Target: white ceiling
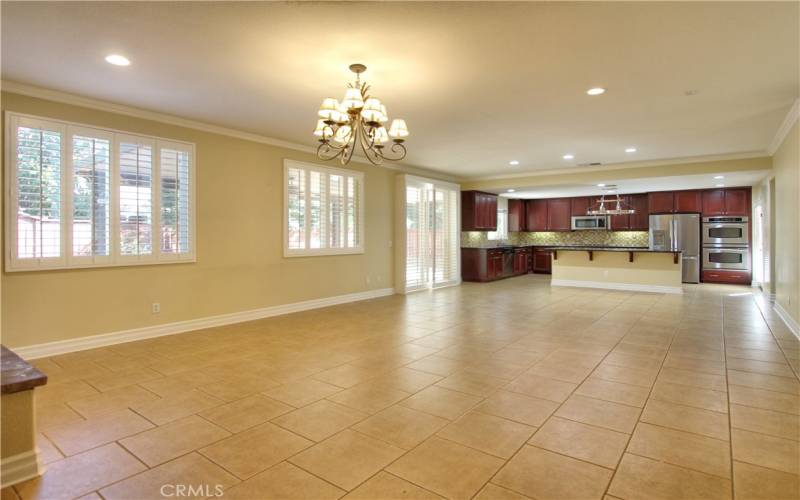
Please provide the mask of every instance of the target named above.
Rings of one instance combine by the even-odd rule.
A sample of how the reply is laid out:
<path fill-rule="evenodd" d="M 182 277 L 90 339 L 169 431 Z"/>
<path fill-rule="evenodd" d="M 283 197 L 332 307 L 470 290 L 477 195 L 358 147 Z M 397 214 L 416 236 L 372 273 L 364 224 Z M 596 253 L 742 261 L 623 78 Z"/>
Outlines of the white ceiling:
<path fill-rule="evenodd" d="M 615 192 L 622 194 L 643 193 L 647 192 L 713 188 L 720 184 L 730 187 L 739 186 L 753 186 L 763 179 L 768 173 L 762 170 L 752 171 L 721 172 L 710 174 L 661 177 L 652 177 L 640 179 L 604 180 L 605 187 L 600 187 L 594 183 L 539 186 L 531 187 L 519 186 L 515 187 L 515 192 L 509 194 L 506 189 L 500 190 L 489 190 L 509 198 L 535 199 L 599 195 L 616 186 Z M 723 175 L 724 179 L 714 179 L 718 175 Z"/>
<path fill-rule="evenodd" d="M 574 166 L 589 162 L 615 163 L 765 150 L 798 92 L 800 68 L 799 2 L 438 3 L 202 2 L 2 2 L 2 78 L 185 117 L 312 146 L 316 111 L 324 96 L 340 96 L 349 77 L 347 66 L 354 61 L 366 64 L 373 93 L 384 100 L 391 116 L 406 118 L 411 132 L 406 163 L 469 178 Z M 133 64 L 125 68 L 109 66 L 102 58 L 112 52 L 128 56 Z M 609 88 L 604 96 L 588 97 L 584 91 L 593 85 Z M 639 149 L 633 156 L 623 152 L 632 144 Z M 560 159 L 565 152 L 576 155 L 572 162 Z M 512 158 L 522 162 L 517 168 L 507 165 Z"/>

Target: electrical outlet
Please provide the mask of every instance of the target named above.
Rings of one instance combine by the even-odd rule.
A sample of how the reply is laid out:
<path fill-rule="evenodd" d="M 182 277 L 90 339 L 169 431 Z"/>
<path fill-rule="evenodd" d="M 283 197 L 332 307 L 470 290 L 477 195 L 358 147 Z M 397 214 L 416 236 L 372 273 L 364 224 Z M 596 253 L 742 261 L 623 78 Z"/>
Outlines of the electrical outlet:
<path fill-rule="evenodd" d="M 157 314 L 160 313 L 160 303 L 152 303 L 152 312 L 153 314 Z"/>

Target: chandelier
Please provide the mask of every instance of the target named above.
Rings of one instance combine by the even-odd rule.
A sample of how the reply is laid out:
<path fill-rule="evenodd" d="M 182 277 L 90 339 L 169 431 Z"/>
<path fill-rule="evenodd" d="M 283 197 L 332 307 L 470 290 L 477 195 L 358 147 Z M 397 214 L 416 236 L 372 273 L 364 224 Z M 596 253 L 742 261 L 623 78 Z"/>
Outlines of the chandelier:
<path fill-rule="evenodd" d="M 606 200 L 606 194 L 604 193 L 599 201 L 599 208 L 587 211 L 587 215 L 621 215 L 634 214 L 635 210 L 621 199 L 618 193 Z M 615 207 L 613 208 L 606 208 L 606 202 Z"/>
<path fill-rule="evenodd" d="M 385 160 L 396 161 L 402 160 L 406 154 L 406 148 L 403 142 L 409 134 L 405 121 L 401 119 L 394 119 L 388 131 L 385 127 L 388 120 L 386 107 L 376 98 L 369 95 L 370 86 L 360 80 L 360 74 L 367 70 L 364 64 L 353 64 L 348 67 L 356 76 L 355 81 L 348 84 L 344 98 L 341 102 L 329 97 L 323 100 L 318 113 L 319 118 L 314 133 L 319 139 L 320 144 L 317 149 L 317 157 L 326 161 L 338 158 L 342 165 L 348 164 L 358 144 L 370 162 L 377 166 Z"/>

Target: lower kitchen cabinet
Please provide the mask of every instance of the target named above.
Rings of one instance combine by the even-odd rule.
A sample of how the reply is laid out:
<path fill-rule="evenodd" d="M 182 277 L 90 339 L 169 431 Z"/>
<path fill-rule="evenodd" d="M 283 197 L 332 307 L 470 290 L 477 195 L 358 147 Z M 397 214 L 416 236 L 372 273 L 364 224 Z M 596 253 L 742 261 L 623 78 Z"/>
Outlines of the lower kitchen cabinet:
<path fill-rule="evenodd" d="M 485 282 L 528 273 L 532 252 L 530 248 L 508 248 L 461 248 L 462 263 L 462 281 L 470 281 Z"/>
<path fill-rule="evenodd" d="M 552 251 L 544 249 L 534 249 L 532 259 L 532 270 L 534 273 L 545 274 L 551 274 L 552 259 Z"/>
<path fill-rule="evenodd" d="M 703 282 L 710 283 L 741 284 L 751 285 L 751 274 L 747 271 L 725 270 L 703 270 L 701 278 Z"/>

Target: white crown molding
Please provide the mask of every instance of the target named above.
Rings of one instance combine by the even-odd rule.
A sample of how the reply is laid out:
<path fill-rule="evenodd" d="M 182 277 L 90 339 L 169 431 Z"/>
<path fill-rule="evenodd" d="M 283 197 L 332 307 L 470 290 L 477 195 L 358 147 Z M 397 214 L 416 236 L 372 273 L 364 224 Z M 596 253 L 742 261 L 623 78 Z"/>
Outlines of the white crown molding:
<path fill-rule="evenodd" d="M 395 293 L 393 287 L 324 298 L 226 314 L 114 332 L 72 339 L 12 348 L 18 355 L 26 360 L 134 341 L 250 321 L 341 304 L 389 296 Z"/>
<path fill-rule="evenodd" d="M 750 151 L 737 153 L 673 158 L 634 162 L 610 163 L 597 166 L 592 166 L 569 168 L 551 168 L 518 173 L 489 176 L 479 176 L 462 179 L 463 183 L 531 177 L 606 171 L 653 167 L 668 165 L 675 165 L 708 162 L 757 158 L 771 156 L 765 151 Z"/>
<path fill-rule="evenodd" d="M 551 286 L 577 287 L 582 288 L 593 288 L 615 290 L 634 291 L 658 293 L 679 294 L 683 293 L 682 287 L 622 283 L 586 281 L 579 280 L 551 279 Z"/>
<path fill-rule="evenodd" d="M 796 337 L 800 340 L 800 325 L 781 305 L 781 304 L 776 301 L 773 306 L 773 309 L 791 332 Z"/>
<path fill-rule="evenodd" d="M 770 156 L 773 156 L 783 142 L 785 138 L 800 116 L 800 99 L 796 99 L 776 132 L 767 150 Z"/>
<path fill-rule="evenodd" d="M 190 119 L 168 114 L 78 95 L 56 90 L 39 87 L 23 83 L 5 80 L 0 80 L 0 90 L 12 93 L 108 112 L 134 117 L 201 131 L 312 154 L 316 154 L 316 147 L 292 142 Z M 400 163 L 385 163 L 376 167 L 410 173 L 431 176 L 450 181 L 457 182 L 459 178 L 446 173 Z M 354 155 L 353 159 L 367 165 L 373 165 L 362 155 Z"/>

